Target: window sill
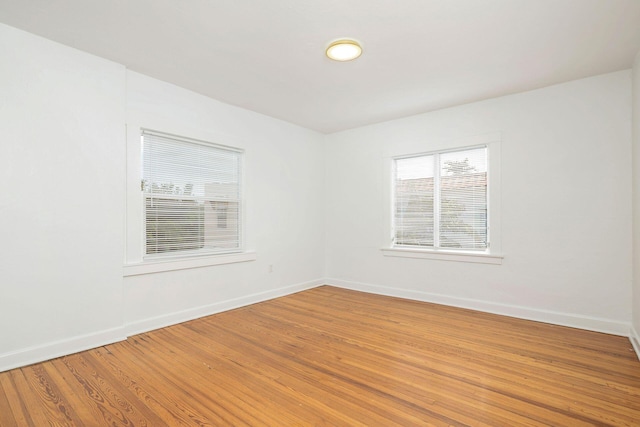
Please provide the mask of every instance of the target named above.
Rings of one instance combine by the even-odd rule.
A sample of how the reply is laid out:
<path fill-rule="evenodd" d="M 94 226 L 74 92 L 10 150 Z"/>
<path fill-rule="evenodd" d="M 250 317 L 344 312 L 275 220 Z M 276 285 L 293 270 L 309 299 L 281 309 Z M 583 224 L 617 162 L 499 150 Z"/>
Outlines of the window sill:
<path fill-rule="evenodd" d="M 185 258 L 178 260 L 173 259 L 169 260 L 155 261 L 149 261 L 133 264 L 128 264 L 124 266 L 124 277 L 162 272 L 211 266 L 252 261 L 256 260 L 256 252 L 244 252 L 239 253 L 201 257 Z"/>
<path fill-rule="evenodd" d="M 501 265 L 504 257 L 500 255 L 481 253 L 473 253 L 469 252 L 463 253 L 450 251 L 417 249 L 395 248 L 382 248 L 383 256 L 399 257 L 425 259 L 430 259 L 446 261 L 452 261 Z"/>

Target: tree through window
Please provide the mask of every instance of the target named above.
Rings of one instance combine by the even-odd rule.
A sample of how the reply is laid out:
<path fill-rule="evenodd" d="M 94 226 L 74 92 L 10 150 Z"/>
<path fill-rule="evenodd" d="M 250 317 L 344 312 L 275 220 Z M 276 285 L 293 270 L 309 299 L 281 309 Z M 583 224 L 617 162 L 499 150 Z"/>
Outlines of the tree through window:
<path fill-rule="evenodd" d="M 468 250 L 484 250 L 488 248 L 487 176 L 487 150 L 484 146 L 465 150 L 434 153 L 426 155 L 398 158 L 394 160 L 394 245 Z"/>

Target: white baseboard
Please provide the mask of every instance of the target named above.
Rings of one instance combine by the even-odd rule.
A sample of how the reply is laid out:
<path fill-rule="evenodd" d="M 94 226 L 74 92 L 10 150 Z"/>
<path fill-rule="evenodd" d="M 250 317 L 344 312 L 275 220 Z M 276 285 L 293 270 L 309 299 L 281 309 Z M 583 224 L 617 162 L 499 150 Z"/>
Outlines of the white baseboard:
<path fill-rule="evenodd" d="M 329 278 L 325 280 L 326 284 L 338 287 L 377 294 L 397 297 L 469 309 L 512 317 L 593 331 L 622 336 L 629 336 L 630 323 L 606 319 L 537 309 L 526 307 L 489 302 L 480 300 L 462 298 L 413 290 L 399 289 L 388 287 Z"/>
<path fill-rule="evenodd" d="M 13 352 L 0 354 L 0 372 L 87 350 L 120 341 L 126 340 L 127 336 L 149 331 L 206 316 L 314 288 L 325 284 L 342 288 L 458 307 L 565 326 L 624 336 L 629 336 L 636 353 L 640 360 L 640 335 L 630 324 L 611 320 L 529 308 L 455 297 L 412 290 L 400 289 L 335 279 L 320 279 L 245 296 L 191 309 L 130 323 L 125 326 L 32 347 Z"/>
<path fill-rule="evenodd" d="M 632 326 L 631 327 L 629 335 L 629 338 L 637 356 L 640 361 L 640 335 L 636 329 Z"/>
<path fill-rule="evenodd" d="M 121 327 L 86 335 L 80 336 L 45 344 L 40 346 L 23 349 L 13 352 L 0 354 L 0 372 L 33 364 L 120 341 L 126 340 L 128 336 L 168 326 L 201 317 L 291 294 L 316 287 L 324 284 L 324 280 L 316 280 L 241 297 L 166 315 L 127 324 Z"/>
<path fill-rule="evenodd" d="M 128 336 L 150 331 L 206 316 L 265 301 L 313 288 L 325 284 L 324 280 L 321 279 L 284 287 L 215 303 L 186 310 L 130 323 L 126 324 L 125 328 Z"/>
<path fill-rule="evenodd" d="M 79 352 L 120 341 L 126 340 L 124 328 L 119 327 L 99 332 L 61 340 L 39 346 L 27 348 L 12 352 L 0 354 L 0 372 L 6 371 L 12 369 Z"/>

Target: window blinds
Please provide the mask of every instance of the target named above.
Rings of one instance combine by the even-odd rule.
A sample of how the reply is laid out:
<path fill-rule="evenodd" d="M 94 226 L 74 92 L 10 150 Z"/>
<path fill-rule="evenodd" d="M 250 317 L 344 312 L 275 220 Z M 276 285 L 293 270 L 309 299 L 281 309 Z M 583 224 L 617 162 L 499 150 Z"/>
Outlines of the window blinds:
<path fill-rule="evenodd" d="M 487 211 L 487 147 L 476 148 L 396 159 L 394 178 L 394 215 L 395 245 L 472 250 L 483 250 L 488 248 Z"/>
<path fill-rule="evenodd" d="M 434 211 L 435 204 L 434 177 L 434 167 L 435 155 L 396 159 L 395 167 L 395 244 L 400 245 L 408 245 L 433 247 L 435 242 L 434 235 L 435 220 Z"/>
<path fill-rule="evenodd" d="M 144 194 L 145 250 L 146 256 L 171 255 L 196 255 L 213 253 L 236 252 L 241 248 L 241 171 L 242 151 L 184 138 L 148 131 L 142 133 L 143 159 L 142 189 Z"/>
<path fill-rule="evenodd" d="M 445 153 L 439 154 L 440 184 L 440 225 L 439 229 L 440 241 L 440 247 L 447 248 L 472 249 L 487 249 L 487 162 L 486 147 L 476 149 Z"/>

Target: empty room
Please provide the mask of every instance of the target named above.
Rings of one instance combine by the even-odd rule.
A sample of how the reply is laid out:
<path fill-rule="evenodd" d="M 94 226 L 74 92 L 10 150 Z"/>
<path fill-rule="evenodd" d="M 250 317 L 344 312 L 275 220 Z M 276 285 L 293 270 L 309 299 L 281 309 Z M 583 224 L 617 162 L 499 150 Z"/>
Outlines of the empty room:
<path fill-rule="evenodd" d="M 640 0 L 55 0 L 0 0 L 0 290 L 0 426 L 640 426 Z"/>

